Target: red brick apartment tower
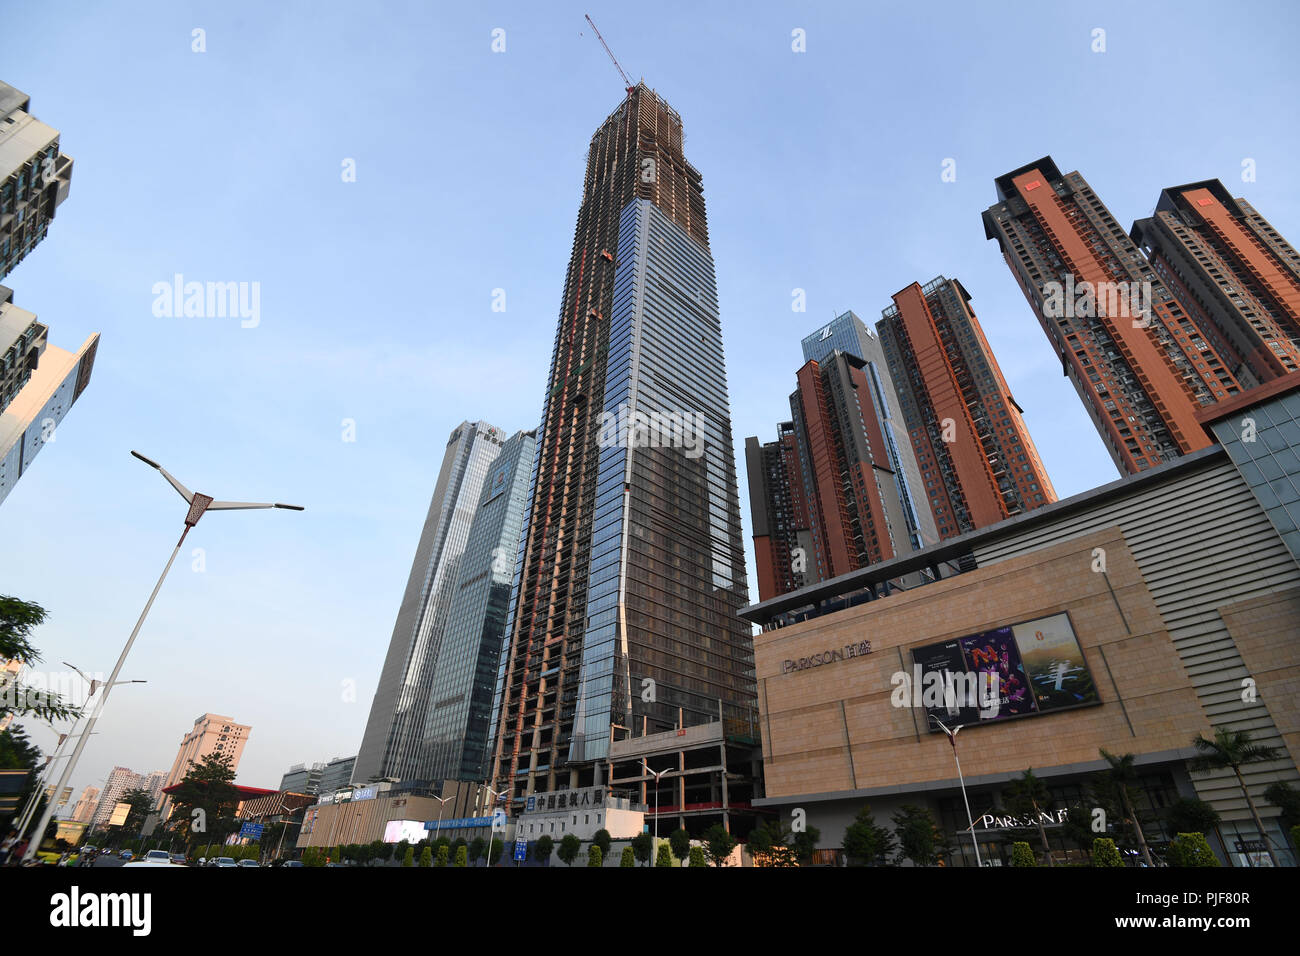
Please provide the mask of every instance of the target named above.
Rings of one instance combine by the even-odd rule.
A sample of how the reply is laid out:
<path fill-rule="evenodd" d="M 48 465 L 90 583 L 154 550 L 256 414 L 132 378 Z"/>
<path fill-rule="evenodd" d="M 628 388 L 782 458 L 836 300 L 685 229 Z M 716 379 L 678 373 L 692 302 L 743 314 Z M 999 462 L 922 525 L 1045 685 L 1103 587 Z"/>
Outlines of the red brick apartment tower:
<path fill-rule="evenodd" d="M 814 551 L 808 520 L 794 422 L 783 422 L 778 425 L 778 439 L 761 445 L 757 437 L 746 439 L 746 457 L 759 597 L 763 600 L 792 591 L 818 580 L 815 574 L 807 573 L 807 561 L 795 563 L 795 550 L 801 548 L 805 557 Z"/>
<path fill-rule="evenodd" d="M 989 525 L 1056 500 L 1055 490 L 970 303 L 970 296 L 959 281 L 940 276 L 923 286 L 916 282 L 896 294 L 877 326 L 939 536 L 944 539 Z"/>
<path fill-rule="evenodd" d="M 1009 267 L 1034 310 L 1116 464 L 1122 473 L 1133 474 L 1208 445 L 1210 440 L 1196 422 L 1196 412 L 1242 390 L 1217 329 L 1199 324 L 1180 303 L 1077 171 L 1063 175 L 1049 156 L 995 179 L 998 201 L 982 214 L 987 238 L 996 238 Z M 1125 292 L 1142 290 L 1146 305 L 1126 308 Z M 1105 291 L 1088 302 L 1084 289 Z"/>
<path fill-rule="evenodd" d="M 1153 217 L 1135 222 L 1130 236 L 1140 245 L 1157 272 L 1201 328 L 1214 329 L 1225 343 L 1221 354 L 1234 365 L 1233 371 L 1244 386 L 1263 383 L 1300 369 L 1300 254 L 1242 198 L 1234 199 L 1217 179 L 1163 189 Z"/>
<path fill-rule="evenodd" d="M 778 441 L 761 446 L 751 437 L 746 446 L 761 600 L 912 552 L 939 539 L 929 515 L 918 513 L 908 475 L 919 475 L 910 447 L 895 440 L 891 407 L 898 402 L 882 357 L 878 358 L 864 358 L 839 350 L 804 364 L 797 373 L 797 390 L 789 397 L 793 421 L 780 424 Z M 798 566 L 792 558 L 795 547 L 803 550 Z"/>

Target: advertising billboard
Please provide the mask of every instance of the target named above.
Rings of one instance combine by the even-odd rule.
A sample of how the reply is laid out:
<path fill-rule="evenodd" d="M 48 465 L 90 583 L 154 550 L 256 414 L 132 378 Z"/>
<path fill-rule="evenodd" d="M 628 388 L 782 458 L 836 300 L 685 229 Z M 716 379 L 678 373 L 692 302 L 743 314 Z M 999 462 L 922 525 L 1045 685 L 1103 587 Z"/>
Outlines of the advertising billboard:
<path fill-rule="evenodd" d="M 936 706 L 926 701 L 927 725 L 930 732 L 941 732 L 933 716 L 949 727 L 988 723 L 1101 703 L 1097 690 L 1067 613 L 1061 613 L 911 649 L 914 665 L 921 678 L 949 688 L 997 687 L 996 699 L 974 700 L 969 694 L 949 693 Z"/>
<path fill-rule="evenodd" d="M 408 820 L 393 820 L 386 824 L 384 839 L 385 843 L 397 843 L 405 840 L 410 843 L 417 843 L 425 839 L 428 835 L 424 822 Z"/>

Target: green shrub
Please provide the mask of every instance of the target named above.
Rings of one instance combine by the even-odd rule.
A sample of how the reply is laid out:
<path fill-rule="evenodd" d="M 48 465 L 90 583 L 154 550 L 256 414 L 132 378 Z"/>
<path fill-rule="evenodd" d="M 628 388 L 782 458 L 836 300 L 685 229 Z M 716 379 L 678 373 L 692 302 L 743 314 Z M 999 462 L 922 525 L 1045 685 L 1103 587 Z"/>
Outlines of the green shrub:
<path fill-rule="evenodd" d="M 1169 846 L 1166 858 L 1168 864 L 1173 867 L 1214 867 L 1219 865 L 1203 833 L 1179 833 Z"/>
<path fill-rule="evenodd" d="M 707 868 L 708 865 L 704 848 L 699 846 L 691 846 L 689 852 L 689 867 L 703 867 Z"/>
<path fill-rule="evenodd" d="M 435 864 L 436 867 L 447 867 L 450 856 L 450 848 L 448 844 L 443 844 L 438 847 Z"/>
<path fill-rule="evenodd" d="M 601 867 L 603 864 L 603 854 L 599 845 L 594 843 L 589 847 L 587 867 Z"/>
<path fill-rule="evenodd" d="M 659 844 L 655 866 L 658 867 L 673 867 L 673 856 L 669 844 L 665 842 Z"/>
<path fill-rule="evenodd" d="M 408 845 L 403 856 L 401 866 L 404 867 L 412 867 L 414 864 L 414 848 L 409 846 Z"/>
<path fill-rule="evenodd" d="M 573 834 L 567 834 L 561 840 L 558 852 L 559 857 L 567 866 L 571 866 L 576 859 L 581 847 L 581 842 L 577 836 Z"/>
<path fill-rule="evenodd" d="M 456 848 L 456 852 L 453 867 L 466 867 L 468 862 L 468 851 L 466 845 L 461 845 Z"/>
<path fill-rule="evenodd" d="M 549 862 L 554 850 L 554 843 L 553 838 L 548 835 L 543 835 L 536 841 L 535 850 L 536 858 L 545 866 L 549 866 Z"/>
<path fill-rule="evenodd" d="M 432 851 L 430 846 L 426 845 L 421 848 L 421 850 L 418 865 L 426 868 L 432 866 Z"/>
<path fill-rule="evenodd" d="M 727 865 L 728 858 L 736 846 L 737 842 L 721 824 L 714 824 L 704 833 L 704 841 L 707 854 L 715 867 L 721 867 Z"/>
<path fill-rule="evenodd" d="M 1037 861 L 1032 850 L 1027 842 L 1015 842 L 1012 844 L 1011 861 L 1010 865 L 1014 867 L 1032 867 L 1037 866 Z"/>
<path fill-rule="evenodd" d="M 690 848 L 690 835 L 688 831 L 683 828 L 679 828 L 669 836 L 669 842 L 673 855 L 678 861 L 685 862 L 689 854 Z"/>
<path fill-rule="evenodd" d="M 1093 840 L 1092 863 L 1093 867 L 1120 867 L 1124 865 L 1113 840 L 1106 838 L 1097 838 Z"/>
<path fill-rule="evenodd" d="M 643 864 L 649 864 L 653 850 L 654 843 L 653 836 L 647 831 L 643 831 L 633 838 L 631 844 L 636 860 Z"/>
<path fill-rule="evenodd" d="M 623 848 L 620 861 L 620 868 L 630 867 L 634 867 L 635 863 L 635 855 L 632 846 L 628 845 Z"/>
<path fill-rule="evenodd" d="M 609 855 L 611 843 L 611 836 L 607 829 L 600 829 L 594 835 L 592 839 L 593 844 L 601 849 L 602 858 Z"/>

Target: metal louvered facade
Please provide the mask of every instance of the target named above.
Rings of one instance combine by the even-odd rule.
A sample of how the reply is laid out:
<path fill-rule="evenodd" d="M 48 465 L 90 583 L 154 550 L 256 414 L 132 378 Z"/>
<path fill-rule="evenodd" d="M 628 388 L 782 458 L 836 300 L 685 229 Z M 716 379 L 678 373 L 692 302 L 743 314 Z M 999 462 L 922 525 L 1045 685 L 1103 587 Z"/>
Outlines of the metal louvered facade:
<path fill-rule="evenodd" d="M 976 544 L 972 551 L 981 567 L 1118 525 L 1155 601 L 1205 713 L 1213 726 L 1249 731 L 1256 743 L 1287 748 L 1263 697 L 1251 702 L 1243 700 L 1243 682 L 1252 676 L 1218 609 L 1270 594 L 1300 589 L 1300 567 L 1228 457 L 1217 447 L 1196 454 L 1201 464 L 1171 481 L 1109 498 L 1104 504 Z M 1197 792 L 1228 821 L 1248 819 L 1248 810 L 1231 770 L 1191 776 Z M 1296 783 L 1295 754 L 1279 761 L 1243 767 L 1243 775 L 1258 805 L 1262 804 L 1262 791 L 1276 779 Z"/>

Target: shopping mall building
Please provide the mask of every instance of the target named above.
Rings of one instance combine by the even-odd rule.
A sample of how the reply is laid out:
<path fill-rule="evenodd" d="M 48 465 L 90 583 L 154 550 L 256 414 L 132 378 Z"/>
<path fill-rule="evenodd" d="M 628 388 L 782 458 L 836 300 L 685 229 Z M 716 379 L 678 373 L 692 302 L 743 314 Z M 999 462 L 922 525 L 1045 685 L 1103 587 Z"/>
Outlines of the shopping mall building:
<path fill-rule="evenodd" d="M 1222 728 L 1248 731 L 1254 742 L 1277 748 L 1280 758 L 1240 768 L 1278 863 L 1295 866 L 1295 853 L 1264 791 L 1275 781 L 1300 787 L 1300 493 L 1300 390 L 1291 377 L 1249 391 L 1205 414 L 1201 422 L 1218 444 L 1159 467 L 928 548 L 751 606 L 741 616 L 764 629 L 755 639 L 766 791 L 755 803 L 790 821 L 798 809 L 820 832 L 820 849 L 841 848 L 845 829 L 865 804 L 884 827 L 904 804 L 928 808 L 949 836 L 955 865 L 973 865 L 975 841 L 985 864 L 1008 861 L 1006 784 L 1029 768 L 1050 787 L 1055 807 L 1045 828 L 1058 861 L 1078 857 L 1059 818 L 1071 805 L 1089 808 L 1088 779 L 1108 767 L 1099 751 L 1135 755 L 1137 800 L 1147 839 L 1158 850 L 1171 837 L 1163 818 L 1180 796 L 1207 801 L 1222 818 L 1209 840 L 1222 861 L 1237 866 L 1269 863 L 1245 798 L 1232 770 L 1194 771 L 1195 738 Z M 931 580 L 908 591 L 894 585 L 920 572 Z M 939 724 L 961 728 L 954 749 Z M 963 801 L 955 757 L 959 758 L 970 814 Z"/>

